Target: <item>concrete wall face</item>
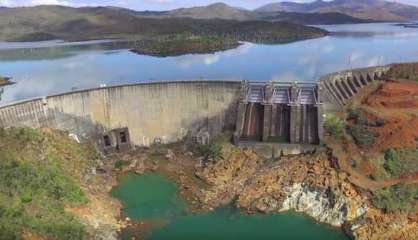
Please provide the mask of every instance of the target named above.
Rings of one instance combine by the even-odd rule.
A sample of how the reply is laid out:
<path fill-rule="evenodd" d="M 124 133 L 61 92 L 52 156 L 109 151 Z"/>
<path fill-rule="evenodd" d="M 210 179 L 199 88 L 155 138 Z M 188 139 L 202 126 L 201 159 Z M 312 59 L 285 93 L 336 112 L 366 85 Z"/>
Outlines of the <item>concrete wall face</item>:
<path fill-rule="evenodd" d="M 0 108 L 0 127 L 31 127 L 35 128 L 48 127 L 66 130 L 85 138 L 96 138 L 103 132 L 118 128 L 128 127 L 131 142 L 137 145 L 149 146 L 157 138 L 165 143 L 177 141 L 183 138 L 189 133 L 196 133 L 200 131 L 208 131 L 211 135 L 219 133 L 225 128 L 231 128 L 235 126 L 241 83 L 232 81 L 195 81 L 193 82 L 170 82 L 139 84 L 89 90 L 48 97 L 43 99 L 37 99 Z"/>
<path fill-rule="evenodd" d="M 330 74 L 322 77 L 318 83 L 319 87 L 321 90 L 322 101 L 324 104 L 324 110 L 327 112 L 337 111 L 342 110 L 348 101 L 357 94 L 363 87 L 367 86 L 374 81 L 378 80 L 382 78 L 386 72 L 390 70 L 390 64 L 389 66 L 375 67 L 346 71 Z"/>

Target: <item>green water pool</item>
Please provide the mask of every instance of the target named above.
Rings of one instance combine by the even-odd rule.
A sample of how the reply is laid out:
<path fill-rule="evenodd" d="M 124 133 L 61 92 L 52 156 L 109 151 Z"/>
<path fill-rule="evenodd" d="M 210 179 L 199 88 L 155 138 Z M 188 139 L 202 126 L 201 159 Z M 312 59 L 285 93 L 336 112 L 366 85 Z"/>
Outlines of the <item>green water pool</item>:
<path fill-rule="evenodd" d="M 190 214 L 186 212 L 187 204 L 178 196 L 176 185 L 161 175 L 148 172 L 143 175 L 127 174 L 120 179 L 120 184 L 112 190 L 112 195 L 121 200 L 124 205 L 124 214 L 132 219 L 141 220 L 162 220 L 168 222 L 164 226 L 156 228 L 147 235 L 145 239 L 152 240 L 231 240 L 237 239 L 244 240 L 256 239 L 269 240 L 306 240 L 348 240 L 342 231 L 317 223 L 310 218 L 293 212 L 289 212 L 277 214 L 263 214 L 247 215 L 231 207 L 221 208 L 209 213 Z M 130 239 L 129 234 L 125 234 L 123 239 Z"/>

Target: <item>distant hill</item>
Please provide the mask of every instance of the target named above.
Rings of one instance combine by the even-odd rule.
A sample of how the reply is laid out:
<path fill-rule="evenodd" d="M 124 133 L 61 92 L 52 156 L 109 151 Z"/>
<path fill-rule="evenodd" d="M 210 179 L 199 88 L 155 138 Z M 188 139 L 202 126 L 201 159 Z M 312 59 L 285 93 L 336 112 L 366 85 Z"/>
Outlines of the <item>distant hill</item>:
<path fill-rule="evenodd" d="M 377 21 L 366 19 L 361 19 L 352 17 L 344 14 L 331 12 L 329 13 L 308 13 L 286 12 L 262 12 L 264 13 L 259 13 L 257 18 L 262 20 L 271 21 L 285 21 L 300 24 L 318 25 L 339 24 L 345 24 L 362 23 L 375 22 Z"/>
<path fill-rule="evenodd" d="M 245 20 L 254 20 L 255 18 L 253 13 L 249 11 L 232 7 L 224 3 L 216 3 L 207 6 L 199 7 L 187 8 L 183 8 L 171 11 L 166 12 L 165 16 L 174 17 L 178 17 L 182 18 L 184 17 L 188 18 L 207 19 L 212 19 L 217 18 L 222 19 Z"/>
<path fill-rule="evenodd" d="M 260 11 L 251 11 L 241 8 L 232 7 L 224 3 L 216 3 L 206 6 L 176 9 L 169 11 L 142 11 L 134 13 L 138 16 L 154 18 L 183 18 L 206 19 L 221 19 L 245 21 L 252 20 L 279 21 L 284 21 L 301 24 L 332 24 L 355 23 L 369 22 L 368 20 L 355 18 L 341 13 L 289 13 L 285 11 L 264 12 Z"/>
<path fill-rule="evenodd" d="M 274 3 L 268 4 L 257 9 L 255 11 L 260 13 L 271 12 L 286 12 L 309 13 L 329 13 L 334 12 L 343 14 L 362 19 L 370 19 L 380 21 L 401 21 L 418 20 L 418 7 L 399 3 L 380 0 L 340 0 L 328 1 L 318 0 L 310 3 L 284 2 Z"/>
<path fill-rule="evenodd" d="M 60 6 L 38 6 L 36 7 L 28 7 L 10 8 L 1 10 L 0 19 L 0 40 L 7 41 L 22 41 L 60 39 L 73 41 L 80 40 L 114 38 L 135 39 L 139 37 L 157 37 L 178 34 L 212 35 L 250 41 L 262 41 L 277 42 L 303 39 L 324 36 L 327 32 L 317 28 L 307 27 L 301 25 L 288 23 L 253 20 L 249 21 L 242 21 L 219 19 L 199 19 L 172 17 L 168 18 L 143 17 L 143 12 L 137 12 L 132 10 L 112 7 L 95 7 L 75 8 Z M 218 4 L 211 7 L 217 9 L 225 7 Z M 155 16 L 162 13 L 156 13 L 146 12 Z"/>

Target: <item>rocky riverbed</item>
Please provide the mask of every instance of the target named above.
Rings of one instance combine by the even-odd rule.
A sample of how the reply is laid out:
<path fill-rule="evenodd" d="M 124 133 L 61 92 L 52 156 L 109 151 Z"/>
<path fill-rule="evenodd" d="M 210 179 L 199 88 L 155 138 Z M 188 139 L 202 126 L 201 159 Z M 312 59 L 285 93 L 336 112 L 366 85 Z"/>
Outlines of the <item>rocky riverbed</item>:
<path fill-rule="evenodd" d="M 229 144 L 223 145 L 221 158 L 216 161 L 206 161 L 197 154 L 178 144 L 174 146 L 160 148 L 160 153 L 156 154 L 154 150 L 142 150 L 125 156 L 125 161 L 133 163 L 120 170 L 121 172 L 135 170 L 140 174 L 146 170 L 159 171 L 178 183 L 181 195 L 192 204 L 190 211 L 210 211 L 216 208 L 230 204 L 251 214 L 258 212 L 271 213 L 292 210 L 306 214 L 319 222 L 342 228 L 355 239 L 415 239 L 418 235 L 418 227 L 416 218 L 403 212 L 386 213 L 376 208 L 370 203 L 370 193 L 358 189 L 350 183 L 347 174 L 337 170 L 332 157 L 326 148 L 314 154 L 288 157 L 273 161 L 260 157 L 251 150 L 239 149 Z"/>

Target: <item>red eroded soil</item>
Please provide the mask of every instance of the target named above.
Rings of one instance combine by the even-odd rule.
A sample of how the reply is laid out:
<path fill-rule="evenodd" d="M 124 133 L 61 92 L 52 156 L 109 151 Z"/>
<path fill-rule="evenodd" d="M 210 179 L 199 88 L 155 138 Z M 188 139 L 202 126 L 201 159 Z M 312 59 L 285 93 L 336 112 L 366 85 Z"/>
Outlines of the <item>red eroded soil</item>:
<path fill-rule="evenodd" d="M 398 148 L 396 149 L 404 148 L 413 148 L 418 146 L 418 141 L 417 143 L 418 135 L 418 117 L 412 115 L 410 119 L 394 118 L 389 120 L 383 127 L 377 129 L 376 131 L 379 135 L 375 144 L 375 149 L 383 151 L 383 150 L 391 148 Z"/>
<path fill-rule="evenodd" d="M 376 115 L 371 120 L 378 118 L 384 119 L 385 123 L 383 126 L 374 128 L 374 130 L 379 136 L 374 145 L 374 149 L 377 151 L 381 151 L 390 148 L 409 148 L 418 147 L 418 82 L 408 81 L 388 81 L 364 100 L 363 105 L 364 105 L 373 110 Z"/>
<path fill-rule="evenodd" d="M 410 81 L 388 81 L 381 86 L 378 90 L 366 99 L 365 103 L 372 107 L 398 108 L 418 108 L 418 83 Z"/>

